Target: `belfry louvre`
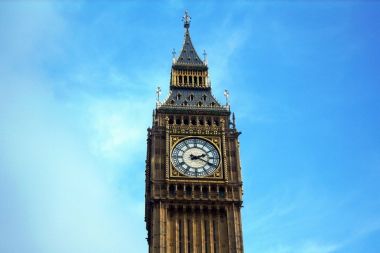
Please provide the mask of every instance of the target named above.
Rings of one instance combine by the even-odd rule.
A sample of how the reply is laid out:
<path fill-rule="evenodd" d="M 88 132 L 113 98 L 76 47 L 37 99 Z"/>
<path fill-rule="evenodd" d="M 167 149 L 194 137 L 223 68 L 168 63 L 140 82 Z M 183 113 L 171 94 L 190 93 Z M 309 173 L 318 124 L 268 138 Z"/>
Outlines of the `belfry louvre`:
<path fill-rule="evenodd" d="M 242 184 L 238 137 L 240 133 L 236 130 L 234 113 L 231 115 L 227 91 L 225 91 L 226 99 L 226 104 L 222 105 L 214 97 L 211 91 L 211 84 L 208 77 L 208 66 L 206 56 L 201 60 L 192 43 L 189 30 L 190 26 L 190 17 L 186 11 L 183 18 L 185 31 L 182 51 L 177 58 L 173 53 L 173 62 L 171 72 L 169 95 L 165 101 L 159 102 L 160 89 L 157 90 L 158 97 L 156 108 L 153 114 L 152 128 L 148 128 L 146 170 L 146 196 L 145 218 L 148 237 L 149 253 L 243 253 L 243 246 L 241 216 L 242 198 Z"/>

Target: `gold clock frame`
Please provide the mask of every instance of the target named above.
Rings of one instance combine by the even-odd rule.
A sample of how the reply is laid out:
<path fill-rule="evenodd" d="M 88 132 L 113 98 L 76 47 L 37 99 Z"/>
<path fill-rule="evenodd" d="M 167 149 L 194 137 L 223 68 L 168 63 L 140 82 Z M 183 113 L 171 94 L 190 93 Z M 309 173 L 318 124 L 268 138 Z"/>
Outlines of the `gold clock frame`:
<path fill-rule="evenodd" d="M 168 173 L 168 179 L 190 180 L 203 181 L 203 180 L 209 182 L 212 180 L 220 181 L 226 179 L 224 173 L 226 169 L 225 167 L 226 163 L 224 162 L 226 158 L 223 149 L 223 141 L 221 136 L 208 136 L 196 135 L 192 136 L 186 135 L 169 135 L 169 138 L 167 150 L 168 150 L 167 155 L 168 159 L 166 168 Z M 197 138 L 202 139 L 209 142 L 214 145 L 218 152 L 220 157 L 220 160 L 218 166 L 213 173 L 207 176 L 197 177 L 190 176 L 182 174 L 176 169 L 172 163 L 172 159 L 171 155 L 174 148 L 178 143 L 187 139 L 191 139 L 192 138 Z"/>

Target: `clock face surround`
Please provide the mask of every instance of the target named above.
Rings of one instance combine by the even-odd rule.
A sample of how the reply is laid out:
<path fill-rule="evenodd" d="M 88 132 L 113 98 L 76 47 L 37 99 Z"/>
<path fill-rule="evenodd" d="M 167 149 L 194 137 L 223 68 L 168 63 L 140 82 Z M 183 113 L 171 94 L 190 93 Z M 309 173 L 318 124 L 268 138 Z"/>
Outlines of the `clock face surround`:
<path fill-rule="evenodd" d="M 177 143 L 174 147 L 171 154 L 171 159 L 172 163 L 176 170 L 183 174 L 187 176 L 194 177 L 201 177 L 208 176 L 215 172 L 219 165 L 220 161 L 220 156 L 219 152 L 215 146 L 210 142 L 204 139 L 194 137 L 185 139 Z"/>

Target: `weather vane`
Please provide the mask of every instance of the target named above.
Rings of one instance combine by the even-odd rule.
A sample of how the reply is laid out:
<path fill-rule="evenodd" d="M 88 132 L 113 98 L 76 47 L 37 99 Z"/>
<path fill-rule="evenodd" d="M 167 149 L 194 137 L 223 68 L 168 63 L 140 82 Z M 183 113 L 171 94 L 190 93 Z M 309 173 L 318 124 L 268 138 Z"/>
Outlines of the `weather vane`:
<path fill-rule="evenodd" d="M 188 12 L 186 9 L 185 14 L 182 19 L 182 20 L 184 23 L 184 27 L 188 29 L 190 26 L 191 18 L 188 14 Z"/>
<path fill-rule="evenodd" d="M 229 92 L 230 91 L 226 90 L 224 91 L 224 95 L 226 99 L 226 106 L 230 105 L 229 104 Z"/>

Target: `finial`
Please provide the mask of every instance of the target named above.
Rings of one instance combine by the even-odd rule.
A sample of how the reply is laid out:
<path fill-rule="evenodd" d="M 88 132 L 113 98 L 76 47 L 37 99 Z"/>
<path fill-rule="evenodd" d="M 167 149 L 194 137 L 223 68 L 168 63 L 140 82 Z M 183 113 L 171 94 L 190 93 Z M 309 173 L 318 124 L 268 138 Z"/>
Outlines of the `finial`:
<path fill-rule="evenodd" d="M 207 65 L 207 55 L 206 50 L 203 50 L 203 54 L 204 58 L 203 62 Z"/>
<path fill-rule="evenodd" d="M 190 26 L 191 18 L 188 14 L 188 11 L 186 9 L 185 14 L 182 19 L 182 21 L 184 22 L 184 26 L 187 30 Z"/>
<path fill-rule="evenodd" d="M 172 60 L 174 64 L 176 61 L 176 53 L 175 48 L 173 48 L 172 53 Z"/>
<path fill-rule="evenodd" d="M 156 90 L 157 100 L 156 99 L 156 104 L 159 105 L 160 103 L 160 99 L 161 89 L 159 85 Z"/>
<path fill-rule="evenodd" d="M 225 89 L 224 94 L 224 95 L 226 99 L 226 106 L 230 105 L 229 104 L 229 91 Z"/>
<path fill-rule="evenodd" d="M 175 58 L 176 52 L 174 47 L 172 51 L 173 58 Z"/>

